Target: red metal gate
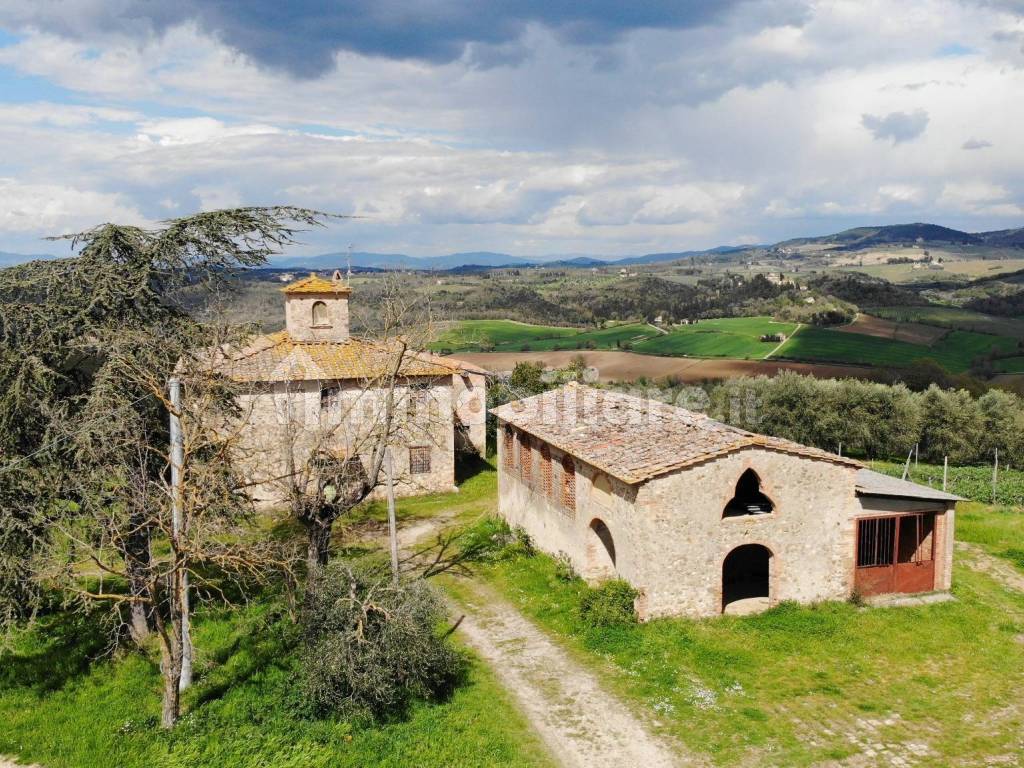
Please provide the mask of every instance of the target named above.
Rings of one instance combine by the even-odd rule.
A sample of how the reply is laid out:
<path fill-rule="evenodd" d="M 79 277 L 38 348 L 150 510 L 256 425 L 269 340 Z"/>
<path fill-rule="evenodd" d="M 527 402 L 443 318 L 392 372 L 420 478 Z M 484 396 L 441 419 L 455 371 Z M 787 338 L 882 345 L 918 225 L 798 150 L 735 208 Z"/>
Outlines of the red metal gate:
<path fill-rule="evenodd" d="M 934 590 L 935 568 L 934 558 L 935 546 L 935 513 L 920 513 L 899 516 L 863 518 L 858 520 L 855 585 L 859 593 L 865 596 L 893 592 L 910 593 Z"/>

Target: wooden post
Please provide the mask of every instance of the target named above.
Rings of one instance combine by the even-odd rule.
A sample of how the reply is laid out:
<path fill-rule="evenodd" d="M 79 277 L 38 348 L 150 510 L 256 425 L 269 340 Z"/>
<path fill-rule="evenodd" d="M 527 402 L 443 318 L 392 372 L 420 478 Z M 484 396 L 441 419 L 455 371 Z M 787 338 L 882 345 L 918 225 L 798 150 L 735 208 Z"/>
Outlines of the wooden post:
<path fill-rule="evenodd" d="M 838 449 L 838 456 L 842 458 L 842 442 L 839 442 Z"/>
<path fill-rule="evenodd" d="M 916 443 L 914 449 L 914 462 L 915 470 L 918 466 L 919 460 L 919 443 Z"/>
<path fill-rule="evenodd" d="M 399 565 L 397 531 L 396 507 L 395 503 L 392 455 L 390 448 L 387 447 L 385 457 L 386 465 L 389 535 L 392 572 L 394 582 L 397 586 L 399 580 Z"/>
<path fill-rule="evenodd" d="M 184 526 L 183 513 L 183 478 L 184 444 L 179 415 L 181 404 L 181 381 L 175 377 L 168 381 L 171 406 L 170 416 L 172 510 L 172 532 L 176 540 L 182 534 Z M 179 690 L 183 691 L 191 685 L 193 652 L 190 633 L 190 606 L 188 573 L 185 569 L 181 575 L 182 592 L 181 597 L 181 630 L 182 644 L 181 675 L 179 679 Z"/>
<path fill-rule="evenodd" d="M 996 504 L 997 483 L 999 460 L 999 453 L 998 448 L 996 448 L 993 468 L 992 481 L 992 504 Z"/>
<path fill-rule="evenodd" d="M 948 471 L 948 456 L 944 456 L 943 481 L 942 489 L 944 493 L 947 491 Z"/>
<path fill-rule="evenodd" d="M 902 477 L 903 480 L 907 480 L 907 475 L 908 477 L 910 467 L 910 463 L 914 453 L 914 448 L 908 454 Z"/>

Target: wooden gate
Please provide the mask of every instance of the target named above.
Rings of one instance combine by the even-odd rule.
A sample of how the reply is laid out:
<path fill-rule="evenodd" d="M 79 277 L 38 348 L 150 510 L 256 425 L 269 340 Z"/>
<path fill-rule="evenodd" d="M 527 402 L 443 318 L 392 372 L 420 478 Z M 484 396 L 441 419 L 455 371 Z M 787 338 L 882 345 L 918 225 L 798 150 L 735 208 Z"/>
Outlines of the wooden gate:
<path fill-rule="evenodd" d="M 898 516 L 863 518 L 858 520 L 855 585 L 859 593 L 865 596 L 895 592 L 910 593 L 934 590 L 935 572 L 935 513 L 918 513 Z"/>

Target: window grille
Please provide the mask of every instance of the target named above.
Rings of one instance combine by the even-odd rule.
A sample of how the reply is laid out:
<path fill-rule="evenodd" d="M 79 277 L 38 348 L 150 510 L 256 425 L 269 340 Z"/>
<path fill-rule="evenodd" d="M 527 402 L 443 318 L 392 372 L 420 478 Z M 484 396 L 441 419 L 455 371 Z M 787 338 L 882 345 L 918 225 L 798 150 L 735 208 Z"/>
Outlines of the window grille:
<path fill-rule="evenodd" d="M 568 511 L 573 514 L 575 513 L 576 501 L 575 467 L 573 459 L 568 456 L 564 456 L 561 463 L 562 467 L 561 498 L 562 506 Z"/>
<path fill-rule="evenodd" d="M 530 437 L 524 434 L 520 434 L 520 465 L 522 482 L 527 486 L 531 486 L 533 481 L 533 456 L 532 445 Z"/>
<path fill-rule="evenodd" d="M 410 447 L 409 452 L 409 458 L 410 474 L 425 474 L 431 472 L 431 451 L 430 447 Z"/>
<path fill-rule="evenodd" d="M 550 449 L 546 443 L 542 443 L 540 450 L 540 463 L 541 491 L 545 497 L 550 498 L 553 496 L 553 472 Z"/>
<path fill-rule="evenodd" d="M 503 462 L 505 469 L 509 470 L 513 469 L 515 465 L 514 448 L 514 434 L 511 428 L 506 426 L 503 431 L 503 444 L 502 448 Z"/>

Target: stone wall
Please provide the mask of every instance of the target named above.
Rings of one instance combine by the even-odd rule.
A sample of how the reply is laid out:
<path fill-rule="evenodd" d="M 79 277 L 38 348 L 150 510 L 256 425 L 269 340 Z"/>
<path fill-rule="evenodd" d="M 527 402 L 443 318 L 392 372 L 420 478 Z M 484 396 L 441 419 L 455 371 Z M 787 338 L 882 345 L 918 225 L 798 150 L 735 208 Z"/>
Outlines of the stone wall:
<path fill-rule="evenodd" d="M 710 616 L 722 612 L 722 569 L 727 554 L 743 544 L 760 544 L 770 551 L 769 603 L 775 604 L 786 599 L 804 603 L 828 599 L 847 599 L 852 586 L 854 558 L 854 517 L 859 507 L 854 489 L 855 468 L 757 448 L 750 448 L 650 481 L 639 490 L 632 536 L 643 545 L 644 559 L 636 566 L 642 575 L 635 584 L 644 590 L 646 616 L 671 615 Z M 774 504 L 771 514 L 723 518 L 723 509 L 733 496 L 738 478 L 749 468 L 761 479 L 761 490 Z"/>
<path fill-rule="evenodd" d="M 301 469 L 315 447 L 331 451 L 340 456 L 358 456 L 368 468 L 374 430 L 381 422 L 386 402 L 386 389 L 363 389 L 358 381 L 327 382 L 304 381 L 269 385 L 238 398 L 245 427 L 235 456 L 243 474 L 253 484 L 249 493 L 259 504 L 269 506 L 284 503 L 287 497 L 289 471 L 289 450 L 293 456 L 293 466 Z M 454 428 L 451 378 L 411 380 L 396 391 L 396 413 L 401 431 L 391 447 L 397 496 L 451 491 L 454 486 Z M 411 447 L 429 450 L 429 472 L 415 473 L 410 471 Z M 373 495 L 382 496 L 385 492 L 383 474 Z M 323 397 L 322 391 L 337 387 L 337 393 Z"/>
<path fill-rule="evenodd" d="M 468 445 L 459 447 L 477 452 L 481 456 L 486 456 L 486 375 L 467 372 L 463 375 L 454 375 L 453 380 L 453 396 L 456 422 Z"/>
<path fill-rule="evenodd" d="M 346 341 L 349 337 L 349 301 L 347 295 L 331 293 L 325 294 L 309 294 L 304 293 L 287 295 L 285 303 L 286 329 L 292 338 L 299 341 Z M 316 302 L 324 302 L 328 323 L 321 325 L 314 325 L 312 315 L 313 307 Z"/>
<path fill-rule="evenodd" d="M 637 606 L 643 619 L 664 615 L 713 616 L 722 611 L 722 571 L 725 558 L 737 546 L 759 543 L 770 551 L 770 603 L 792 600 L 804 603 L 848 599 L 854 587 L 857 517 L 920 511 L 939 511 L 936 528 L 936 587 L 949 589 L 953 536 L 953 511 L 944 504 L 857 498 L 854 467 L 752 447 L 633 487 L 575 459 L 575 506 L 569 511 L 543 489 L 540 479 L 540 441 L 527 436 L 535 464 L 525 480 L 520 463 L 522 436 L 515 430 L 511 467 L 506 459 L 508 444 L 498 426 L 499 510 L 511 525 L 524 527 L 539 548 L 553 554 L 564 553 L 582 576 L 591 580 L 620 575 L 642 591 Z M 723 518 L 723 510 L 735 492 L 736 482 L 747 468 L 756 472 L 774 508 L 770 514 Z M 614 561 L 611 570 L 607 547 L 595 531 L 605 525 L 613 541 Z M 556 486 L 563 454 L 549 445 Z"/>

